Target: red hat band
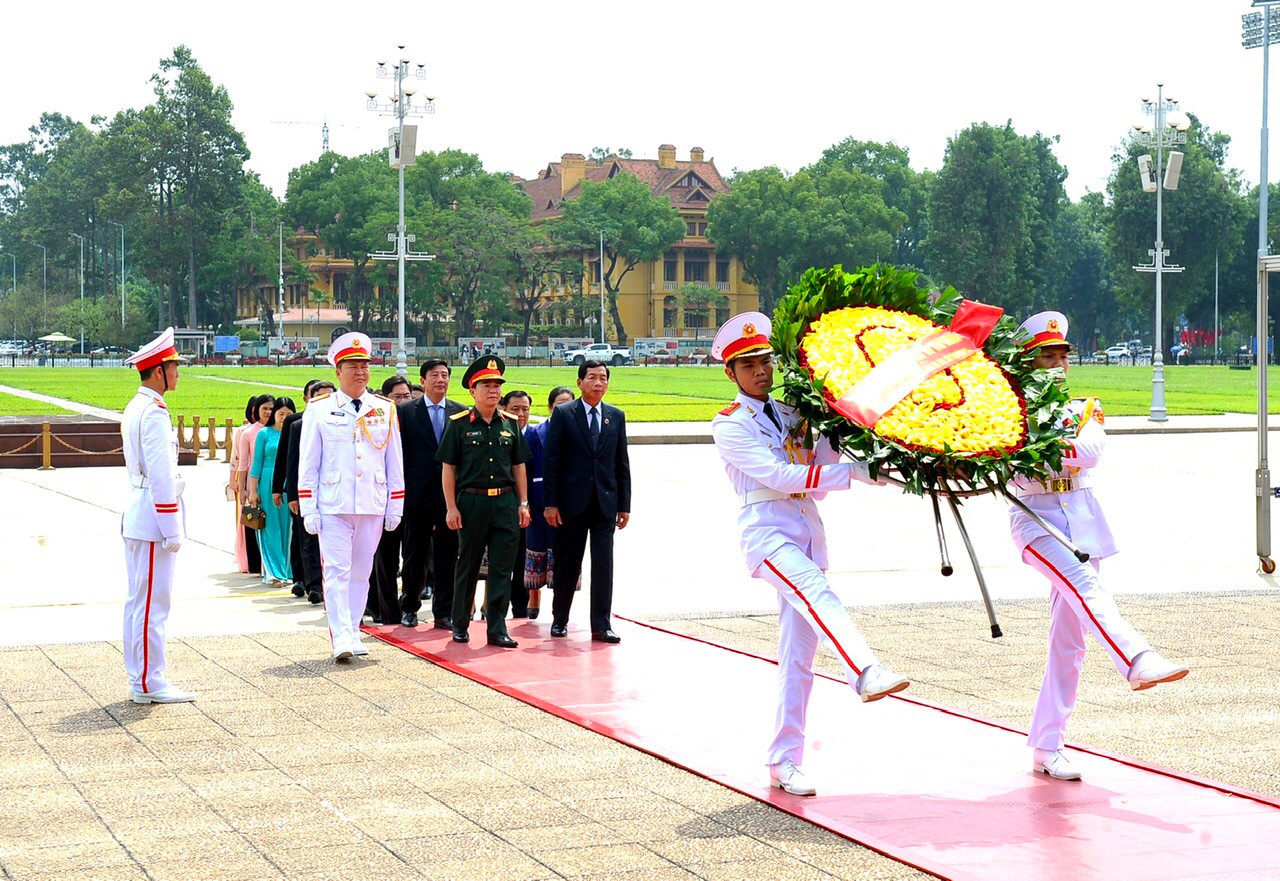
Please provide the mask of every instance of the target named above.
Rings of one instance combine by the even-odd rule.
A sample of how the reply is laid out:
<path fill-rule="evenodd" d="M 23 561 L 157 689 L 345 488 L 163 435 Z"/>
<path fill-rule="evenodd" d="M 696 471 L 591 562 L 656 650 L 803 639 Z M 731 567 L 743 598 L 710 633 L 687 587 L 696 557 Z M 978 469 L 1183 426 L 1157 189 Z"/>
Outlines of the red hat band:
<path fill-rule="evenodd" d="M 167 361 L 179 359 L 179 354 L 174 346 L 170 346 L 151 355 L 142 360 L 135 362 L 134 366 L 137 370 L 142 371 L 149 369 Z"/>
<path fill-rule="evenodd" d="M 495 367 L 487 367 L 479 369 L 470 379 L 469 387 L 473 387 L 480 381 L 492 379 L 503 379 L 503 373 Z"/>
<path fill-rule="evenodd" d="M 351 359 L 371 360 L 370 353 L 360 345 L 353 345 L 339 351 L 334 358 L 334 364 L 339 363 L 344 360 Z"/>
<path fill-rule="evenodd" d="M 735 357 L 753 353 L 759 351 L 772 351 L 767 337 L 762 334 L 757 334 L 750 336 L 744 336 L 730 343 L 723 348 L 722 359 L 726 364 Z"/>
<path fill-rule="evenodd" d="M 1057 329 L 1044 331 L 1033 336 L 1031 340 L 1024 344 L 1024 349 L 1028 350 L 1044 346 L 1061 345 L 1069 346 L 1070 344 Z"/>

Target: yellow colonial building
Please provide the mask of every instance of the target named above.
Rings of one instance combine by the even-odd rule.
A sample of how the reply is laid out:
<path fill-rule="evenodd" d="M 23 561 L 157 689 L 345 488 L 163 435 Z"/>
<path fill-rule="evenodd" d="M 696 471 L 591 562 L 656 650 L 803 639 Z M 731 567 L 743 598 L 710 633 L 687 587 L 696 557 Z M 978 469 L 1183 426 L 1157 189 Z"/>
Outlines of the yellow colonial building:
<path fill-rule="evenodd" d="M 327 345 L 336 329 L 351 327 L 351 316 L 346 305 L 354 262 L 350 259 L 330 256 L 326 245 L 314 234 L 299 230 L 284 239 L 285 255 L 304 265 L 310 274 L 310 282 L 286 281 L 284 288 L 284 313 L 278 313 L 280 299 L 276 280 L 265 281 L 254 287 L 239 287 L 236 293 L 236 325 L 257 328 L 266 312 L 265 303 L 275 315 L 279 335 L 287 339 L 318 337 L 322 347 Z M 381 286 L 371 284 L 366 277 L 361 283 L 365 309 L 377 309 L 382 295 Z"/>
<path fill-rule="evenodd" d="M 639 264 L 622 278 L 617 307 L 628 337 L 707 337 L 729 315 L 758 308 L 758 291 L 743 279 L 742 263 L 734 256 L 719 253 L 707 237 L 707 207 L 716 196 L 730 190 L 711 159 L 706 159 L 702 147 L 691 148 L 688 160 L 678 160 L 676 147 L 666 143 L 658 148 L 658 159 L 635 159 L 612 156 L 594 162 L 577 153 L 563 153 L 559 162 L 551 162 L 532 179 L 515 181 L 532 197 L 532 223 L 554 222 L 563 212 L 563 204 L 581 194 L 583 181 L 601 182 L 622 173 L 630 173 L 649 186 L 654 194 L 668 198 L 685 223 L 686 233 L 661 259 Z M 573 290 L 559 289 L 545 299 L 535 314 L 534 323 L 569 323 Z M 598 303 L 600 294 L 599 252 L 588 250 L 581 255 L 585 266 L 582 295 Z M 682 302 L 677 292 L 689 285 L 707 287 L 720 296 L 710 306 Z M 612 322 L 606 329 L 606 339 L 619 339 Z"/>

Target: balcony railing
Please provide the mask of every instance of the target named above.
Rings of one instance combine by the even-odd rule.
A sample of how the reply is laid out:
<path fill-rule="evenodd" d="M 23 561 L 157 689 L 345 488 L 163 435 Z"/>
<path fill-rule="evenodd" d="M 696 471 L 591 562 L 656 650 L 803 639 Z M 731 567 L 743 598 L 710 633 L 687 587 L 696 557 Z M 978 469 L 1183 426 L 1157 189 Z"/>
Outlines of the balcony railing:
<path fill-rule="evenodd" d="M 728 292 L 730 289 L 730 283 L 725 281 L 716 282 L 716 290 L 722 292 Z"/>
<path fill-rule="evenodd" d="M 674 281 L 664 281 L 663 286 L 664 291 L 673 291 L 677 290 L 678 284 Z"/>

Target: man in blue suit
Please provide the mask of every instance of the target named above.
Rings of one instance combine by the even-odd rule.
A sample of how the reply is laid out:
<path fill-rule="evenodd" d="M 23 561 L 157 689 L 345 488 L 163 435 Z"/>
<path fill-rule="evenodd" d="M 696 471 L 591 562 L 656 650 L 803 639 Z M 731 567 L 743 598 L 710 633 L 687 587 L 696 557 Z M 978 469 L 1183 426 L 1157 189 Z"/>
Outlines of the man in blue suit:
<path fill-rule="evenodd" d="M 620 637 L 612 630 L 610 618 L 613 582 L 613 530 L 625 528 L 630 518 L 631 484 L 624 412 L 602 401 L 609 384 L 609 367 L 591 359 L 578 367 L 579 399 L 558 406 L 552 414 L 546 434 L 543 489 L 545 519 L 550 526 L 557 527 L 553 557 L 554 561 L 552 637 L 565 637 L 572 602 L 589 536 L 591 549 L 590 620 L 593 641 L 618 644 Z"/>

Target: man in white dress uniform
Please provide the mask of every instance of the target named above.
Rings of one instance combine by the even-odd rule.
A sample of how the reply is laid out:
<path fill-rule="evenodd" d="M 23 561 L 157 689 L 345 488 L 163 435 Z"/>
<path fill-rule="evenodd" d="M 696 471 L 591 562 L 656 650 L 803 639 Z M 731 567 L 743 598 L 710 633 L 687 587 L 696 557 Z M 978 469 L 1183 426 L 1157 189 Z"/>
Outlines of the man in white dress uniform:
<path fill-rule="evenodd" d="M 773 585 L 779 594 L 780 620 L 779 670 L 780 690 L 776 734 L 766 757 L 772 785 L 796 795 L 814 795 L 816 790 L 802 772 L 806 712 L 813 681 L 812 664 L 820 641 L 827 640 L 845 667 L 847 680 L 865 703 L 908 688 L 908 680 L 882 665 L 826 580 L 827 548 L 823 525 L 815 503 L 829 491 L 849 489 L 853 479 L 872 484 L 864 464 L 854 461 L 839 462 L 839 454 L 821 437 L 810 450 L 804 447 L 809 428 L 793 408 L 768 396 L 774 381 L 769 318 L 760 312 L 736 315 L 720 328 L 712 345 L 712 356 L 724 360 L 726 374 L 738 388 L 738 397 L 712 420 L 715 444 L 740 503 L 741 546 L 749 572 Z"/>
<path fill-rule="evenodd" d="M 128 589 L 124 613 L 124 658 L 132 702 L 143 704 L 195 701 L 196 695 L 170 684 L 166 679 L 165 624 L 169 613 L 175 560 L 185 536 L 184 514 L 181 498 L 184 483 L 178 474 L 178 441 L 163 397 L 178 385 L 180 357 L 174 345 L 174 328 L 169 328 L 124 362 L 139 371 L 141 384 L 137 393 L 124 410 L 121 426 L 123 453 L 131 487 L 120 528 L 125 543 Z"/>
<path fill-rule="evenodd" d="M 1052 591 L 1048 657 L 1043 683 L 1033 714 L 1028 741 L 1034 750 L 1033 769 L 1058 779 L 1077 780 L 1082 776 L 1062 751 L 1066 726 L 1074 707 L 1086 647 L 1085 636 L 1090 634 L 1103 648 L 1134 691 L 1186 677 L 1189 668 L 1166 661 L 1120 613 L 1114 600 L 1099 580 L 1099 561 L 1116 552 L 1115 542 L 1101 508 L 1091 488 L 1091 473 L 1102 455 L 1106 440 L 1103 411 L 1096 397 L 1071 400 L 1063 427 L 1075 429 L 1063 453 L 1063 469 L 1045 483 L 1020 478 L 1013 486 L 1016 497 L 1090 556 L 1083 564 L 1033 518 L 1016 506 L 1010 508 L 1011 534 L 1024 562 L 1048 578 Z M 1068 322 L 1062 313 L 1049 311 L 1030 316 L 1020 328 L 1028 350 L 1035 349 L 1035 368 L 1055 371 L 1064 382 L 1072 347 L 1067 340 Z"/>
<path fill-rule="evenodd" d="M 403 514 L 405 491 L 401 439 L 394 402 L 368 391 L 372 342 L 366 334 L 354 332 L 340 336 L 328 349 L 328 359 L 335 369 L 339 386 L 335 393 L 313 398 L 303 413 L 300 439 L 298 485 L 299 508 L 306 531 L 319 536 L 323 575 L 323 591 L 334 659 L 344 661 L 369 652 L 360 639 L 359 625 L 365 609 L 374 556 L 383 530 L 395 531 Z"/>

